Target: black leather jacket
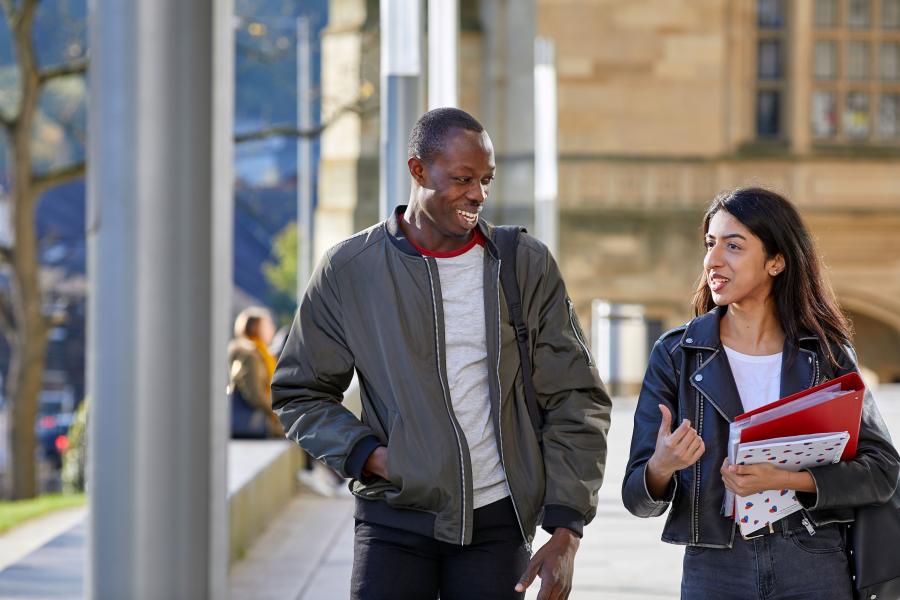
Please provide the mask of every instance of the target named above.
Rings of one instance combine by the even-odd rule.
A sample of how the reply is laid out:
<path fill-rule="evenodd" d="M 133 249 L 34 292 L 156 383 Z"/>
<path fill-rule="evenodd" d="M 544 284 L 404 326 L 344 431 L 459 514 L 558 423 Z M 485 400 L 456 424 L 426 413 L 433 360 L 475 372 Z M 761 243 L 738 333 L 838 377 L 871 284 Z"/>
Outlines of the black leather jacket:
<path fill-rule="evenodd" d="M 631 449 L 622 491 L 624 504 L 629 511 L 639 517 L 659 516 L 672 506 L 661 538 L 666 542 L 709 547 L 732 547 L 735 531 L 734 521 L 721 514 L 725 489 L 719 470 L 726 456 L 729 423 L 744 410 L 719 335 L 719 321 L 726 307 L 719 307 L 663 335 L 654 345 L 636 409 Z M 853 521 L 853 506 L 882 503 L 889 499 L 897 482 L 900 461 L 871 393 L 865 394 L 857 454 L 853 460 L 809 469 L 817 485 L 817 493 L 797 494 L 814 525 Z M 654 450 L 661 417 L 658 403 L 670 407 L 675 425 L 687 417 L 705 441 L 706 452 L 695 465 L 677 472 L 664 500 L 655 500 L 650 495 L 645 484 L 645 467 Z M 785 341 L 780 390 L 782 398 L 856 369 L 854 352 L 851 347 L 835 348 L 840 368 L 834 368 L 825 356 L 816 335 L 800 335 L 798 348 Z"/>

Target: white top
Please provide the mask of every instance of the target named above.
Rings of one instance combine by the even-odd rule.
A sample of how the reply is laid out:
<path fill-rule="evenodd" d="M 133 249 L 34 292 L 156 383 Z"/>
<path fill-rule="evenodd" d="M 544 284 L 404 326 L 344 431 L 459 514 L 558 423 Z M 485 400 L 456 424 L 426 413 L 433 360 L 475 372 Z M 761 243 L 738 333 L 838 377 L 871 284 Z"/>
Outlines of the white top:
<path fill-rule="evenodd" d="M 489 387 L 489 368 L 487 357 L 486 322 L 484 300 L 484 248 L 476 243 L 469 251 L 451 258 L 436 258 L 439 274 L 443 306 L 447 378 L 454 414 L 465 435 L 473 471 L 473 495 L 474 509 L 507 497 L 509 493 L 496 442 L 491 414 Z"/>
<path fill-rule="evenodd" d="M 745 413 L 780 399 L 780 389 L 782 353 L 764 356 L 746 355 L 725 346 L 724 347 Z"/>

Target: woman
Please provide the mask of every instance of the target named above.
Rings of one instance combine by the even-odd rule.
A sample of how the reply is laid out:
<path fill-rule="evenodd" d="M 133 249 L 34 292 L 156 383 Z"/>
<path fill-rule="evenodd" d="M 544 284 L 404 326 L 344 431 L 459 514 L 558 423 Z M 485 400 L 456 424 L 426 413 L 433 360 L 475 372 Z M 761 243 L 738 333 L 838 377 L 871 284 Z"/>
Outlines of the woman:
<path fill-rule="evenodd" d="M 274 336 L 275 330 L 272 318 L 267 310 L 257 307 L 249 307 L 237 315 L 234 329 L 235 337 L 228 345 L 228 356 L 230 371 L 228 391 L 231 403 L 232 438 L 250 438 L 283 437 L 283 431 L 277 418 L 271 408 L 270 387 L 276 360 L 267 347 Z"/>
<path fill-rule="evenodd" d="M 681 598 L 752 599 L 807 598 L 819 600 L 852 598 L 851 580 L 844 548 L 844 523 L 853 520 L 853 506 L 885 502 L 895 488 L 900 462 L 871 394 L 866 392 L 856 458 L 848 461 L 798 472 L 781 471 L 770 464 L 735 466 L 725 460 L 729 424 L 737 415 L 857 369 L 848 325 L 824 276 L 812 239 L 793 205 L 773 191 L 749 188 L 722 194 L 711 203 L 703 222 L 706 255 L 694 301 L 695 319 L 663 335 L 653 348 L 637 406 L 630 456 L 623 485 L 623 501 L 630 512 L 643 518 L 670 512 L 661 538 L 666 542 L 685 545 Z M 779 520 L 773 526 L 742 538 L 732 518 L 722 515 L 725 488 L 743 496 L 770 489 L 794 489 L 805 510 Z"/>

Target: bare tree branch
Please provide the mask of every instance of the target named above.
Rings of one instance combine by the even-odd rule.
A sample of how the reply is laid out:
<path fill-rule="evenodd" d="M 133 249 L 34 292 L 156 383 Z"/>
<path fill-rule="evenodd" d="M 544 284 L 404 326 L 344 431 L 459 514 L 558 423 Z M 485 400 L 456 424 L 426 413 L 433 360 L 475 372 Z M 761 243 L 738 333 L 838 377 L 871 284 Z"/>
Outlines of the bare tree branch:
<path fill-rule="evenodd" d="M 14 248 L 5 246 L 0 246 L 0 265 L 5 264 L 11 264 L 13 260 Z"/>
<path fill-rule="evenodd" d="M 86 172 L 86 166 L 83 162 L 50 171 L 34 177 L 32 184 L 36 194 L 40 194 L 50 188 L 83 177 Z"/>
<path fill-rule="evenodd" d="M 310 129 L 301 130 L 294 126 L 290 125 L 276 125 L 259 130 L 235 135 L 234 140 L 235 144 L 240 143 L 278 137 L 314 138 L 319 136 L 326 127 L 325 123 L 318 126 Z"/>
<path fill-rule="evenodd" d="M 7 294 L 7 293 L 0 293 L 0 331 L 5 338 L 9 340 L 11 335 L 15 335 L 14 328 L 14 320 L 12 306 Z"/>
<path fill-rule="evenodd" d="M 8 134 L 10 134 L 15 124 L 15 120 L 11 118 L 7 117 L 0 113 L 0 127 L 6 130 Z"/>
<path fill-rule="evenodd" d="M 235 135 L 234 140 L 235 144 L 251 141 L 266 139 L 274 137 L 316 138 L 343 115 L 350 112 L 362 115 L 368 113 L 371 107 L 364 107 L 360 101 L 346 106 L 340 109 L 329 119 L 312 128 L 301 130 L 293 125 L 275 125 L 255 131 Z"/>
<path fill-rule="evenodd" d="M 52 79 L 76 75 L 82 75 L 87 72 L 88 64 L 87 56 L 82 58 L 63 64 L 43 70 L 39 73 L 39 83 L 42 85 Z"/>

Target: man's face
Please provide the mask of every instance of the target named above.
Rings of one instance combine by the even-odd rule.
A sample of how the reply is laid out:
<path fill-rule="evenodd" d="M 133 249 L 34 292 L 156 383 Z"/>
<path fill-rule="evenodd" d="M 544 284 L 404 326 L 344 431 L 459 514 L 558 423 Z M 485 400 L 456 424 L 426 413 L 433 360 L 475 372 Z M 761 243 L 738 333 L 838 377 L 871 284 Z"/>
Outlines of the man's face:
<path fill-rule="evenodd" d="M 431 229 L 431 233 L 443 238 L 466 239 L 475 227 L 494 178 L 495 164 L 492 142 L 486 132 L 478 133 L 461 128 L 450 132 L 442 150 L 428 164 L 417 158 L 410 159 L 410 169 L 419 187 L 419 202 L 424 218 L 419 223 L 419 227 Z"/>

